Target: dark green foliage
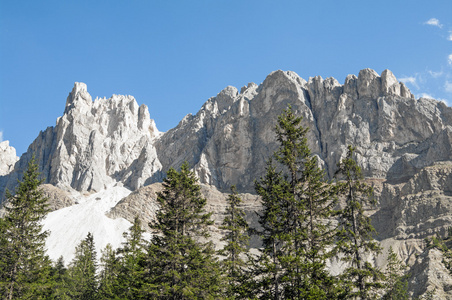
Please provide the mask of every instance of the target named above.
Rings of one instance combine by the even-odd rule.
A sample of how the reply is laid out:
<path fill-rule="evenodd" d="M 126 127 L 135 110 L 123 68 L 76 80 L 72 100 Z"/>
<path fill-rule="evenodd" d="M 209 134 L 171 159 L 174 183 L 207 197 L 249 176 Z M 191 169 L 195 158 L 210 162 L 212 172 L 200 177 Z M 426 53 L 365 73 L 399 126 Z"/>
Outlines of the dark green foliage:
<path fill-rule="evenodd" d="M 260 259 L 260 268 L 257 276 L 261 279 L 262 299 L 330 299 L 338 297 L 338 288 L 333 277 L 326 271 L 326 263 L 331 254 L 327 249 L 331 248 L 334 241 L 334 229 L 327 220 L 332 215 L 337 193 L 336 188 L 325 180 L 324 172 L 318 167 L 317 157 L 311 155 L 306 139 L 307 129 L 301 126 L 301 118 L 295 116 L 290 106 L 278 119 L 278 123 L 275 129 L 280 146 L 275 155 L 275 159 L 280 163 L 279 172 L 270 160 L 265 175 L 255 185 L 256 192 L 262 197 L 263 210 L 259 221 L 262 227 L 261 235 L 263 239 L 264 245 Z"/>
<path fill-rule="evenodd" d="M 346 202 L 345 208 L 340 211 L 339 216 L 339 227 L 337 247 L 337 251 L 343 255 L 342 259 L 350 264 L 350 267 L 346 269 L 342 277 L 349 290 L 349 296 L 357 298 L 366 299 L 376 294 L 377 291 L 382 288 L 382 283 L 383 275 L 380 270 L 373 266 L 365 260 L 366 255 L 378 255 L 382 249 L 374 239 L 372 235 L 375 231 L 371 223 L 370 218 L 365 215 L 363 206 L 370 203 L 373 191 L 371 187 L 362 182 L 363 177 L 360 168 L 353 158 L 354 148 L 349 145 L 346 158 L 341 161 L 338 166 L 338 173 L 344 181 L 340 185 L 342 194 L 345 198 Z"/>
<path fill-rule="evenodd" d="M 52 299 L 71 299 L 70 294 L 70 280 L 67 268 L 65 267 L 63 257 L 60 257 L 57 261 L 52 269 L 51 279 L 53 282 L 53 286 Z"/>
<path fill-rule="evenodd" d="M 160 209 L 157 213 L 157 222 L 149 225 L 158 234 L 153 237 L 148 251 L 147 270 L 148 268 L 146 289 L 148 298 L 169 299 L 213 299 L 218 298 L 222 287 L 218 262 L 216 258 L 212 243 L 202 242 L 208 237 L 207 226 L 212 224 L 209 213 L 205 213 L 204 208 L 207 200 L 201 196 L 200 189 L 195 174 L 189 170 L 188 164 L 184 162 L 179 173 L 173 169 L 169 170 L 163 184 L 165 189 L 157 195 Z"/>
<path fill-rule="evenodd" d="M 248 251 L 249 237 L 249 226 L 245 218 L 245 213 L 240 206 L 242 201 L 237 192 L 235 186 L 231 186 L 231 194 L 227 197 L 228 206 L 226 209 L 226 215 L 223 224 L 220 228 L 226 231 L 225 236 L 221 239 L 227 243 L 217 254 L 225 257 L 221 262 L 227 280 L 226 297 L 233 299 L 247 299 L 250 297 L 249 292 L 250 271 Z"/>
<path fill-rule="evenodd" d="M 97 278 L 96 273 L 97 267 L 96 254 L 93 236 L 90 232 L 87 236 L 76 248 L 75 256 L 69 268 L 69 273 L 71 282 L 70 287 L 71 299 L 95 299 L 97 291 Z"/>
<path fill-rule="evenodd" d="M 118 253 L 120 256 L 120 262 L 121 266 L 119 280 L 122 288 L 119 294 L 122 299 L 140 299 L 143 295 L 142 291 L 144 276 L 144 268 L 146 257 L 145 251 L 146 245 L 143 239 L 143 233 L 144 231 L 141 226 L 141 222 L 139 218 L 135 217 L 133 225 L 130 227 L 129 232 L 124 234 L 126 241 L 122 248 L 118 249 Z"/>
<path fill-rule="evenodd" d="M 262 228 L 260 233 L 263 243 L 257 271 L 257 276 L 260 280 L 260 291 L 262 299 L 278 299 L 283 298 L 283 289 L 287 282 L 284 276 L 284 272 L 287 265 L 281 258 L 285 257 L 286 251 L 285 247 L 288 236 L 285 230 L 284 223 L 288 213 L 283 209 L 287 205 L 283 201 L 290 196 L 290 186 L 286 180 L 282 177 L 281 172 L 277 172 L 271 161 L 268 163 L 266 175 L 257 182 L 255 186 L 256 191 L 261 197 L 263 210 L 259 216 L 259 222 Z"/>
<path fill-rule="evenodd" d="M 102 250 L 102 254 L 100 262 L 101 271 L 100 273 L 99 280 L 98 299 L 128 299 L 124 297 L 120 297 L 120 293 L 122 289 L 123 284 L 119 279 L 121 275 L 121 265 L 118 257 L 115 250 L 113 250 L 111 244 L 107 244 L 107 246 Z"/>
<path fill-rule="evenodd" d="M 121 248 L 114 251 L 110 244 L 103 250 L 101 260 L 101 270 L 99 281 L 99 290 L 98 295 L 100 299 L 139 299 L 144 297 L 143 286 L 145 285 L 144 280 L 144 267 L 146 258 L 146 254 L 145 250 L 146 246 L 142 236 L 144 231 L 141 227 L 141 222 L 139 218 L 135 217 L 134 222 L 127 232 L 123 233 L 126 240 Z"/>
<path fill-rule="evenodd" d="M 50 261 L 45 254 L 44 242 L 49 232 L 42 232 L 41 222 L 48 212 L 47 201 L 38 186 L 44 181 L 39 178 L 38 166 L 33 156 L 14 195 L 6 191 L 7 200 L 5 205 L 6 215 L 0 222 L 0 294 L 3 299 L 13 299 L 33 297 L 39 299 L 47 297 L 51 291 L 51 284 L 48 280 L 50 275 L 51 265 Z"/>
<path fill-rule="evenodd" d="M 388 260 L 385 273 L 386 277 L 385 288 L 386 288 L 386 292 L 383 299 L 398 300 L 405 300 L 409 299 L 408 290 L 407 291 L 408 285 L 407 276 L 405 273 L 406 267 L 398 258 L 396 254 L 393 250 L 391 245 L 389 249 Z"/>

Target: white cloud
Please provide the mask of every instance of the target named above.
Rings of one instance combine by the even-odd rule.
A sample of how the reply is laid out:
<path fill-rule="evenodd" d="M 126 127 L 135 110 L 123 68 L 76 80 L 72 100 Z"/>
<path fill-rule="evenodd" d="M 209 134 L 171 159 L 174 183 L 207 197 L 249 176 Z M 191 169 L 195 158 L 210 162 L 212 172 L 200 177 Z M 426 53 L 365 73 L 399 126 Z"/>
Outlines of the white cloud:
<path fill-rule="evenodd" d="M 452 54 L 449 54 L 448 57 L 448 61 L 449 65 L 452 65 Z"/>
<path fill-rule="evenodd" d="M 433 78 L 437 78 L 443 75 L 444 72 L 442 71 L 435 72 L 435 71 L 428 70 L 428 72 Z"/>
<path fill-rule="evenodd" d="M 417 83 L 417 79 L 416 78 L 411 76 L 412 77 L 409 77 L 399 78 L 399 81 L 403 82 L 405 84 L 409 83 L 410 84 L 416 88 L 418 89 L 419 87 Z"/>
<path fill-rule="evenodd" d="M 3 140 L 3 131 L 0 131 L 0 142 L 4 141 Z"/>
<path fill-rule="evenodd" d="M 428 25 L 435 26 L 441 28 L 442 28 L 443 25 L 441 24 L 439 20 L 435 18 L 432 18 L 427 21 L 423 23 L 426 25 Z"/>
<path fill-rule="evenodd" d="M 425 93 L 422 93 L 417 95 L 416 94 L 417 98 L 422 98 L 435 99 L 434 97 L 429 94 Z"/>
<path fill-rule="evenodd" d="M 452 31 L 449 31 L 449 35 L 447 39 L 450 41 L 452 41 Z"/>
<path fill-rule="evenodd" d="M 444 87 L 446 92 L 451 93 L 452 93 L 452 82 L 446 81 Z"/>

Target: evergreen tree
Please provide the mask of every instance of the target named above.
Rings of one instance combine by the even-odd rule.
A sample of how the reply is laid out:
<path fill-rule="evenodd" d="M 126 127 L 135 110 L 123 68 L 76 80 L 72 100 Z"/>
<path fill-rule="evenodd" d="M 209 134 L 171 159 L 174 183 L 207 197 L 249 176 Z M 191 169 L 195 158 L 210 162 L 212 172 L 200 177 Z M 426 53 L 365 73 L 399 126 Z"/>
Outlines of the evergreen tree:
<path fill-rule="evenodd" d="M 97 278 L 96 274 L 97 268 L 96 253 L 93 235 L 89 232 L 86 238 L 80 242 L 80 243 L 76 248 L 75 256 L 71 264 L 69 271 L 71 279 L 71 297 L 74 299 L 95 299 L 97 291 Z"/>
<path fill-rule="evenodd" d="M 102 251 L 102 255 L 100 260 L 102 272 L 101 270 L 99 277 L 99 281 L 98 298 L 101 299 L 128 299 L 121 296 L 121 283 L 119 279 L 120 274 L 121 270 L 121 266 L 115 250 L 114 251 L 111 245 L 112 244 L 108 244 Z"/>
<path fill-rule="evenodd" d="M 69 278 L 68 271 L 64 264 L 63 256 L 60 256 L 52 269 L 53 291 L 52 295 L 52 299 L 62 299 L 67 300 L 71 299 L 69 289 L 70 288 L 69 283 L 70 283 Z"/>
<path fill-rule="evenodd" d="M 267 163 L 267 171 L 264 177 L 255 183 L 255 187 L 257 194 L 261 196 L 263 210 L 259 217 L 259 222 L 262 228 L 259 233 L 262 239 L 263 245 L 256 270 L 256 276 L 260 282 L 260 289 L 255 293 L 259 293 L 260 299 L 284 299 L 283 288 L 287 283 L 284 271 L 286 265 L 284 259 L 286 252 L 285 246 L 288 235 L 285 229 L 284 224 L 287 217 L 287 212 L 284 208 L 288 205 L 283 201 L 290 195 L 290 189 L 287 181 L 282 177 L 281 172 L 277 172 L 271 160 Z"/>
<path fill-rule="evenodd" d="M 139 218 L 135 217 L 134 222 L 127 232 L 123 234 L 126 240 L 121 248 L 114 251 L 109 243 L 103 251 L 101 259 L 101 269 L 99 281 L 99 290 L 98 294 L 100 299 L 139 299 L 144 297 L 143 287 L 144 283 L 144 266 L 146 258 L 145 251 L 145 244 L 142 236 L 144 231 L 141 227 L 141 222 Z"/>
<path fill-rule="evenodd" d="M 120 294 L 122 299 L 140 299 L 143 295 L 142 291 L 144 276 L 144 266 L 146 258 L 145 255 L 145 248 L 146 246 L 143 239 L 143 234 L 144 230 L 142 228 L 140 219 L 136 216 L 132 225 L 129 229 L 129 232 L 124 233 L 126 240 L 122 248 L 118 249 L 118 253 L 120 256 L 120 263 L 121 267 L 119 275 L 119 280 L 122 287 Z"/>
<path fill-rule="evenodd" d="M 47 297 L 51 291 L 49 279 L 51 267 L 51 263 L 45 252 L 45 242 L 48 232 L 43 232 L 41 222 L 48 212 L 47 201 L 39 187 L 43 180 L 39 178 L 38 166 L 33 155 L 23 176 L 13 196 L 7 189 L 6 194 L 7 201 L 5 205 L 6 215 L 0 222 L 0 293 L 3 299 L 14 299 L 32 297 L 37 299 Z"/>
<path fill-rule="evenodd" d="M 267 299 L 304 299 L 329 299 L 337 297 L 337 287 L 332 276 L 326 271 L 326 263 L 331 254 L 328 250 L 334 242 L 334 229 L 327 220 L 332 214 L 336 199 L 337 189 L 326 180 L 323 170 L 319 169 L 317 158 L 312 155 L 308 146 L 306 136 L 308 129 L 301 125 L 301 118 L 296 117 L 290 106 L 279 118 L 276 130 L 277 139 L 280 145 L 274 156 L 280 164 L 279 171 L 269 162 L 266 175 L 256 183 L 256 192 L 261 196 L 263 205 L 263 212 L 260 216 L 261 232 L 264 244 L 262 251 L 260 276 L 263 289 L 262 298 Z"/>
<path fill-rule="evenodd" d="M 408 289 L 407 275 L 405 275 L 406 267 L 398 258 L 395 252 L 393 250 L 391 245 L 389 251 L 388 258 L 385 275 L 386 275 L 386 283 L 385 281 L 386 292 L 383 299 L 398 300 L 405 300 L 409 299 L 407 287 Z"/>
<path fill-rule="evenodd" d="M 231 186 L 231 194 L 227 197 L 228 206 L 226 209 L 226 216 L 220 229 L 226 230 L 226 235 L 221 239 L 227 244 L 217 253 L 225 257 L 221 262 L 225 272 L 228 284 L 226 294 L 227 297 L 233 299 L 247 299 L 252 295 L 249 295 L 249 288 L 248 284 L 249 280 L 249 259 L 245 260 L 247 258 L 249 241 L 249 225 L 245 218 L 245 212 L 240 206 L 242 201 L 238 194 L 235 186 Z"/>
<path fill-rule="evenodd" d="M 340 186 L 346 201 L 345 208 L 340 211 L 339 216 L 339 227 L 337 249 L 343 256 L 343 260 L 349 263 L 350 267 L 345 270 L 342 277 L 348 288 L 350 297 L 362 299 L 367 299 L 375 295 L 378 290 L 382 288 L 382 281 L 384 277 L 381 271 L 366 260 L 366 256 L 376 256 L 381 252 L 381 248 L 374 239 L 372 235 L 375 231 L 371 223 L 371 219 L 365 215 L 363 206 L 371 203 L 373 188 L 362 182 L 363 177 L 360 168 L 352 157 L 355 149 L 350 145 L 346 157 L 338 165 L 338 172 L 344 181 Z"/>
<path fill-rule="evenodd" d="M 180 172 L 170 169 L 163 184 L 164 190 L 158 194 L 158 201 L 161 207 L 157 213 L 157 222 L 150 224 L 151 228 L 156 231 L 148 251 L 148 278 L 146 286 L 148 298 L 167 299 L 211 299 L 218 298 L 221 289 L 219 268 L 212 243 L 202 242 L 208 237 L 207 226 L 212 224 L 210 218 L 211 214 L 204 211 L 206 199 L 201 196 L 200 189 L 195 174 L 189 170 L 188 163 L 183 163 Z"/>

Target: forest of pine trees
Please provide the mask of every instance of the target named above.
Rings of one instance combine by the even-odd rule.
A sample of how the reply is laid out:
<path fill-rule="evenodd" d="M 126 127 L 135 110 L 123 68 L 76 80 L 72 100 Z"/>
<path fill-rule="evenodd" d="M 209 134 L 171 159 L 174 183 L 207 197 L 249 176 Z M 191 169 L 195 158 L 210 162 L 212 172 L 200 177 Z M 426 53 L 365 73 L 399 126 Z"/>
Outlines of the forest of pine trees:
<path fill-rule="evenodd" d="M 48 211 L 45 199 L 39 189 L 40 183 L 38 165 L 33 157 L 14 194 L 7 191 L 6 214 L 0 221 L 0 294 L 2 299 L 285 299 L 408 299 L 405 268 L 390 248 L 387 270 L 381 270 L 374 266 L 368 258 L 378 256 L 382 249 L 373 238 L 374 231 L 370 218 L 365 215 L 364 206 L 372 204 L 372 188 L 364 183 L 361 171 L 354 159 L 354 148 L 350 145 L 346 157 L 340 162 L 334 182 L 328 180 L 316 157 L 310 151 L 306 137 L 308 130 L 301 125 L 301 120 L 289 106 L 278 119 L 275 128 L 278 149 L 268 161 L 265 173 L 255 181 L 255 190 L 260 197 L 263 209 L 258 214 L 259 228 L 251 228 L 246 220 L 241 198 L 232 185 L 222 226 L 224 247 L 218 252 L 209 240 L 209 228 L 213 223 L 210 213 L 205 211 L 206 200 L 201 193 L 197 178 L 186 162 L 178 170 L 170 169 L 157 199 L 160 207 L 152 224 L 142 224 L 137 216 L 128 232 L 124 233 L 125 241 L 119 249 L 114 249 L 109 245 L 102 251 L 101 260 L 97 261 L 93 234 L 89 233 L 76 247 L 74 259 L 66 265 L 62 258 L 53 263 L 46 255 L 44 245 L 48 232 L 43 232 L 41 222 Z M 333 258 L 343 260 L 347 267 L 339 276 L 333 276 L 327 269 L 327 263 Z M 259 235 L 263 245 L 256 252 L 250 253 L 248 242 L 252 235 Z M 150 241 L 143 239 L 144 225 L 154 233 Z"/>

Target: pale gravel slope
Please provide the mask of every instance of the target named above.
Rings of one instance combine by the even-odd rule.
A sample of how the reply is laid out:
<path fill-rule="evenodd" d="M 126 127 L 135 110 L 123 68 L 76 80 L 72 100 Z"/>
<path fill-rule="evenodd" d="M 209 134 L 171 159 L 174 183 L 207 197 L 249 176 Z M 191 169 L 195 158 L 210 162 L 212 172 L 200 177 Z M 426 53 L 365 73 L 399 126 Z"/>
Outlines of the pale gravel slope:
<path fill-rule="evenodd" d="M 123 232 L 127 231 L 132 224 L 123 218 L 111 219 L 104 214 L 113 207 L 123 198 L 129 195 L 131 191 L 124 187 L 116 185 L 94 194 L 83 194 L 75 192 L 72 195 L 78 203 L 78 204 L 49 213 L 44 222 L 44 230 L 50 230 L 50 235 L 46 241 L 47 253 L 51 259 L 55 261 L 62 255 L 66 264 L 70 263 L 74 256 L 75 248 L 86 236 L 90 232 L 93 234 L 98 258 L 100 258 L 101 252 L 109 242 L 115 248 L 119 247 L 124 240 L 123 236 Z"/>

